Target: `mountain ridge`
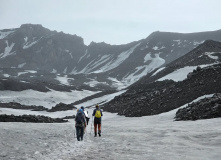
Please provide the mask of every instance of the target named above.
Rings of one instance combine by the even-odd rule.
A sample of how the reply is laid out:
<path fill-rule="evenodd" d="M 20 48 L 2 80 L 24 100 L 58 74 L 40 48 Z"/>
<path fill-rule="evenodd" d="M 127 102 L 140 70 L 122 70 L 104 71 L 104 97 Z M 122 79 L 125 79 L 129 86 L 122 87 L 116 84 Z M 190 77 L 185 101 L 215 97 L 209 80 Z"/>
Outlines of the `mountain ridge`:
<path fill-rule="evenodd" d="M 45 73 L 53 73 L 55 78 L 57 73 L 64 77 L 71 77 L 66 84 L 73 85 L 80 88 L 88 86 L 87 88 L 94 87 L 98 89 L 115 89 L 119 90 L 127 87 L 137 81 L 144 76 L 158 68 L 166 65 L 184 55 L 208 39 L 213 39 L 221 41 L 221 30 L 208 32 L 192 33 L 185 34 L 165 32 L 154 32 L 145 39 L 143 39 L 122 45 L 111 45 L 104 42 L 98 43 L 92 42 L 88 46 L 84 44 L 82 37 L 75 35 L 66 34 L 62 32 L 52 31 L 40 25 L 24 24 L 20 28 L 16 29 L 0 31 L 0 67 L 3 71 L 1 77 L 6 78 L 11 78 L 16 79 L 16 76 L 10 76 L 11 73 L 7 73 L 4 68 L 16 68 L 26 70 L 31 70 L 36 71 L 36 74 L 30 76 L 39 76 L 38 72 L 40 73 L 45 72 L 44 76 L 47 77 Z M 24 80 L 21 76 L 17 76 L 17 80 Z M 50 78 L 46 81 L 56 81 Z"/>
<path fill-rule="evenodd" d="M 221 65 L 221 43 L 216 41 L 208 40 L 182 57 L 174 61 L 167 65 L 160 71 L 155 74 L 156 70 L 150 73 L 129 87 L 127 91 L 121 95 L 115 98 L 111 101 L 104 105 L 104 110 L 111 112 L 116 112 L 121 115 L 130 116 L 142 116 L 158 114 L 172 110 L 177 108 L 192 101 L 197 98 L 208 94 L 212 94 L 219 93 L 221 89 L 221 81 L 220 77 Z M 180 74 L 185 75 L 187 77 L 177 80 Z M 185 68 L 189 72 L 184 72 L 183 68 Z M 168 76 L 173 74 L 173 76 Z M 180 73 L 179 75 L 178 70 Z"/>

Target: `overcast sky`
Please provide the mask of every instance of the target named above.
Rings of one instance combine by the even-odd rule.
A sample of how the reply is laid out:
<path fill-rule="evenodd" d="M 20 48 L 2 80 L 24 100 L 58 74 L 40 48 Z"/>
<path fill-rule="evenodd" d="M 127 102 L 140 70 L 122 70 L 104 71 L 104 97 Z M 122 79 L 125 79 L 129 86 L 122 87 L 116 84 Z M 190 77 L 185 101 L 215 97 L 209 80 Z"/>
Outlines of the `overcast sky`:
<path fill-rule="evenodd" d="M 210 31 L 221 29 L 221 0 L 0 0 L 0 29 L 19 28 L 21 24 L 29 23 L 36 24 L 41 24 L 45 27 L 51 30 L 63 31 L 64 33 L 75 34 L 82 37 L 87 46 L 91 41 L 98 42 L 105 42 L 111 44 L 124 44 L 145 38 L 154 31 L 163 31 L 187 33 L 193 32 Z"/>

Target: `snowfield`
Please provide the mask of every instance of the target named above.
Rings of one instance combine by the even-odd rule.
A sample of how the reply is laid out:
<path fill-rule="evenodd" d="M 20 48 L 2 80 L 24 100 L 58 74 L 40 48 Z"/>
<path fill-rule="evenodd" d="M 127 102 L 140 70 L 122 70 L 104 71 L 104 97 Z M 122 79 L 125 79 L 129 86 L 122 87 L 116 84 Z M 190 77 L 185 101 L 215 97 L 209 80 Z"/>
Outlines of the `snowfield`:
<path fill-rule="evenodd" d="M 81 91 L 72 90 L 71 92 L 59 92 L 61 91 L 50 90 L 50 92 L 45 92 L 47 93 L 37 91 L 30 89 L 29 90 L 19 91 L 21 92 L 15 91 L 0 91 L 0 102 L 3 103 L 16 102 L 20 103 L 24 105 L 34 105 L 38 106 L 40 105 L 50 109 L 57 104 L 61 102 L 67 104 L 73 103 L 74 102 L 85 97 L 92 95 L 99 92 L 89 91 L 85 90 Z"/>
<path fill-rule="evenodd" d="M 69 160 L 82 159 L 80 160 L 95 159 L 122 160 L 128 159 L 155 160 L 171 160 L 175 159 L 190 160 L 220 160 L 221 158 L 220 152 L 221 148 L 221 129 L 219 126 L 221 122 L 221 118 L 207 120 L 191 121 L 184 122 L 178 121 L 173 121 L 175 111 L 170 112 L 154 116 L 149 116 L 137 118 L 128 118 L 110 113 L 104 112 L 102 131 L 102 137 L 93 137 L 93 132 L 91 135 L 91 119 L 89 122 L 85 136 L 84 141 L 78 142 L 75 137 L 74 123 L 72 119 L 69 123 L 55 124 L 45 124 L 23 123 L 0 123 L 0 154 L 1 160 L 6 160 L 15 159 L 19 160 L 23 159 L 34 160 Z M 93 110 L 89 110 L 89 114 L 90 116 Z"/>
<path fill-rule="evenodd" d="M 92 159 L 121 160 L 132 160 L 136 159 L 147 160 L 172 160 L 176 159 L 187 160 L 220 160 L 221 156 L 220 152 L 221 148 L 221 126 L 220 128 L 221 118 L 193 121 L 174 121 L 174 117 L 177 109 L 169 112 L 157 115 L 131 118 L 117 115 L 112 113 L 104 112 L 102 130 L 102 137 L 93 137 L 93 131 L 91 118 L 83 141 L 79 142 L 75 139 L 74 119 L 67 123 L 40 124 L 32 123 L 6 123 L 0 122 L 0 159 L 3 160 L 54 160 L 75 160 L 79 159 L 83 160 Z M 97 99 L 84 103 L 85 106 L 99 101 L 102 99 Z M 56 112 L 52 114 L 59 116 L 59 114 L 65 115 L 65 112 Z M 209 97 L 213 95 L 206 95 L 195 100 L 196 101 L 205 97 Z M 90 115 L 92 115 L 93 108 L 88 109 Z M 0 113 L 5 113 L 5 110 L 0 109 Z M 110 96 L 109 94 L 109 100 L 117 94 Z M 76 114 L 76 110 L 67 112 L 71 112 Z"/>

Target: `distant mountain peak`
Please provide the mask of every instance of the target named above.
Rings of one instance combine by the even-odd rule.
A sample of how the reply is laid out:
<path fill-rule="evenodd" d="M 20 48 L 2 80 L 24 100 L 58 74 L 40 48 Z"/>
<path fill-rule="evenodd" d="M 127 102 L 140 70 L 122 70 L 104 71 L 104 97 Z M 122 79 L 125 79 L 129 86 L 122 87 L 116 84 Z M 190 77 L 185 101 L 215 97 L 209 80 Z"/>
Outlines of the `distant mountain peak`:
<path fill-rule="evenodd" d="M 34 24 L 29 23 L 25 24 L 23 24 L 19 27 L 21 28 L 32 27 L 42 27 L 42 28 L 44 27 L 40 24 Z"/>

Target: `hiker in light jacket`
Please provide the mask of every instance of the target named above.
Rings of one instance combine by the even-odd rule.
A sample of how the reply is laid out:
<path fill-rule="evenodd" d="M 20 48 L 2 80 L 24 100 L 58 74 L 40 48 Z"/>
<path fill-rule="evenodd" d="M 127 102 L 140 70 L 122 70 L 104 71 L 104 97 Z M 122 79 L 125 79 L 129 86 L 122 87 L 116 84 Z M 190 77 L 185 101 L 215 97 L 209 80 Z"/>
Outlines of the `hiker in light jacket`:
<path fill-rule="evenodd" d="M 84 113 L 86 120 L 88 126 L 89 121 L 90 117 L 89 119 L 88 110 L 87 112 L 83 106 L 81 106 L 81 108 L 84 112 Z"/>

